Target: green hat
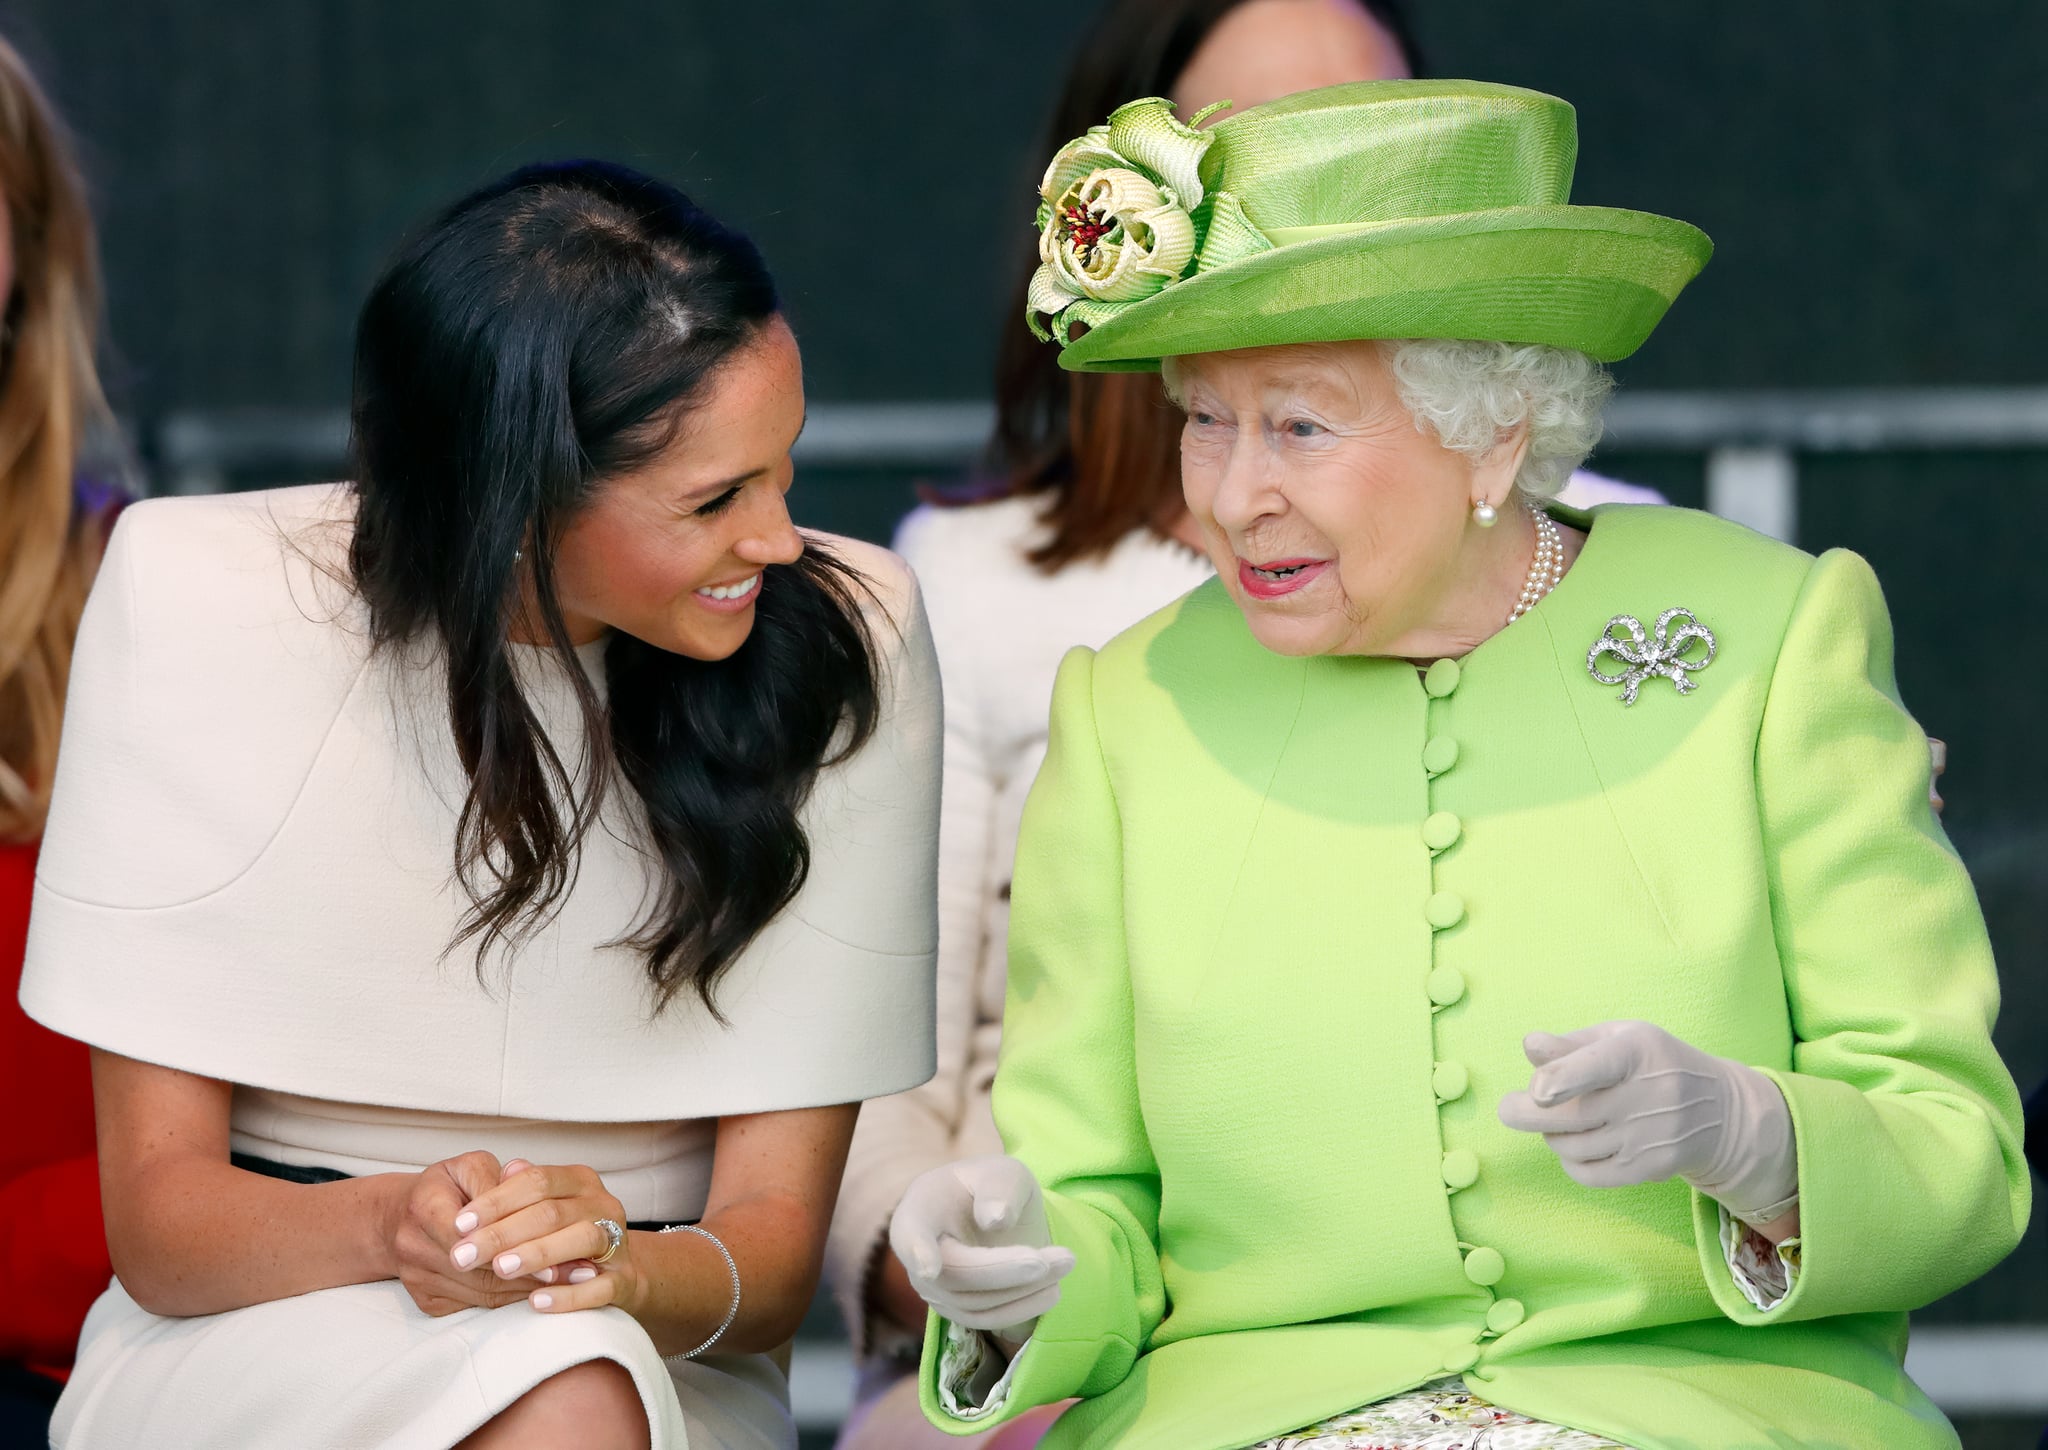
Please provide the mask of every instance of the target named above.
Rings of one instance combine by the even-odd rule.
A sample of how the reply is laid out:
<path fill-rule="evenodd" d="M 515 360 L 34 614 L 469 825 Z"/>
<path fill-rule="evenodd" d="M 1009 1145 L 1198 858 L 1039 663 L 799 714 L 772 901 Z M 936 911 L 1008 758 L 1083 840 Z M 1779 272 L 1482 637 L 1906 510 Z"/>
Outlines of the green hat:
<path fill-rule="evenodd" d="M 1609 362 L 1633 353 L 1712 252 L 1709 238 L 1688 223 L 1641 212 L 1567 204 L 1577 148 L 1574 109 L 1560 99 L 1520 88 L 1467 81 L 1379 81 L 1302 92 L 1241 113 L 1203 131 L 1180 123 L 1165 99 L 1133 101 L 1058 153 L 1041 183 L 1041 266 L 1032 281 L 1026 315 L 1037 333 L 1062 343 L 1061 366 L 1078 371 L 1150 371 L 1165 357 L 1280 344 L 1408 337 L 1481 339 L 1563 346 Z"/>

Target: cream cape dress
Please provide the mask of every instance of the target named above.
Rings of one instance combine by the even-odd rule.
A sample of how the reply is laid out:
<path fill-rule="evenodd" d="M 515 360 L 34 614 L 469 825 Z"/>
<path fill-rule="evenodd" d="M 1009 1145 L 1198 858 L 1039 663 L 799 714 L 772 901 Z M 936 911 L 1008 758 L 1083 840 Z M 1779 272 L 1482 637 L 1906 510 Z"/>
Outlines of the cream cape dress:
<path fill-rule="evenodd" d="M 933 651 L 912 577 L 888 552 L 838 538 L 828 543 L 873 581 L 883 723 L 857 755 L 822 775 L 803 813 L 813 861 L 807 885 L 721 981 L 722 1027 L 687 998 L 653 1017 L 642 960 L 612 942 L 636 921 L 650 883 L 628 792 L 585 843 L 575 886 L 550 924 L 478 975 L 470 952 L 445 953 L 466 900 L 452 882 L 453 826 L 463 788 L 434 661 L 369 654 L 360 607 L 335 580 L 353 505 L 342 487 L 137 504 L 118 525 L 79 637 L 53 808 L 40 864 L 21 1001 L 45 1025 L 108 1050 L 234 1083 L 233 1147 L 274 1160 L 357 1173 L 417 1168 L 468 1149 L 597 1167 L 634 1220 L 694 1220 L 704 1207 L 717 1116 L 862 1100 L 922 1083 L 933 1071 L 934 878 L 940 715 Z M 542 1317 L 523 1304 L 429 1319 L 395 1281 L 327 1290 L 210 1316 L 168 1320 L 143 1311 L 115 1283 L 92 1312 L 52 1432 L 57 1446 L 448 1447 L 550 1374 L 595 1358 L 616 1359 L 638 1383 L 658 1448 L 794 1447 L 785 1380 L 767 1356 L 728 1355 L 666 1365 L 638 1324 L 617 1310 Z M 537 650 L 516 662 L 544 725 L 572 765 L 580 742 L 565 668 Z"/>

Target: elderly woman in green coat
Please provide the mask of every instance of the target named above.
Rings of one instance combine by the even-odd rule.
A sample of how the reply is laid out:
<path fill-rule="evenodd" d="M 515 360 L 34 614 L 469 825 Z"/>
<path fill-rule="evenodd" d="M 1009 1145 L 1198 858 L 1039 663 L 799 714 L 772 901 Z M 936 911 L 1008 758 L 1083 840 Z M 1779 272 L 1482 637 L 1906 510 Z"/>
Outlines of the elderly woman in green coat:
<path fill-rule="evenodd" d="M 1044 180 L 1044 266 L 1031 300 L 1076 369 L 1159 369 L 1185 413 L 1184 490 L 1220 576 L 1097 651 L 1067 657 L 1019 848 L 997 1116 L 1009 1154 L 934 1169 L 905 1196 L 891 1240 L 933 1313 L 923 1372 L 927 1414 L 962 1434 L 1074 1396 L 1048 1447 L 1637 1447 L 1952 1448 L 1955 1432 L 1902 1370 L 1907 1312 L 1985 1272 L 2016 1244 L 2029 1210 L 2016 1090 L 1990 1043 L 1997 980 L 1971 883 L 1930 810 L 1927 742 L 1896 695 L 1887 611 L 1870 567 L 1841 550 L 1816 558 L 1703 514 L 1656 507 L 1567 512 L 1544 501 L 1595 441 L 1609 362 L 1633 352 L 1710 251 L 1704 235 L 1672 219 L 1566 204 L 1576 142 L 1571 108 L 1545 95 L 1476 83 L 1386 82 L 1300 94 L 1193 132 L 1158 102 L 1136 102 L 1061 152 Z"/>

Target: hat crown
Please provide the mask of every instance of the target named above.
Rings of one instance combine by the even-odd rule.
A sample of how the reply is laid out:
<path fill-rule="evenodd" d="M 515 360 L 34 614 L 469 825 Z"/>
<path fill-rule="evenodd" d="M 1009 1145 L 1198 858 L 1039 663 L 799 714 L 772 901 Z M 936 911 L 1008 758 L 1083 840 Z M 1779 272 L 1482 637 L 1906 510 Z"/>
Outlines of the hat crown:
<path fill-rule="evenodd" d="M 1568 200 L 1577 152 L 1575 110 L 1557 97 L 1516 87 L 1464 81 L 1377 81 L 1330 87 L 1283 98 L 1225 119 L 1214 128 L 1215 141 L 1203 160 L 1202 178 L 1207 188 L 1235 193 L 1247 217 L 1262 230 L 1403 220 L 1513 207 L 1562 205 Z"/>

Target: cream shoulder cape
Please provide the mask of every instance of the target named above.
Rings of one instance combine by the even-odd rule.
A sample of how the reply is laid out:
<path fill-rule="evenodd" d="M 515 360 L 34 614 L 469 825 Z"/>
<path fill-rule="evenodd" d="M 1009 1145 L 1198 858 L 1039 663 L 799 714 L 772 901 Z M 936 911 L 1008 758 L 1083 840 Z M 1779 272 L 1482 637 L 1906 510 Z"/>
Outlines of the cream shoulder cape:
<path fill-rule="evenodd" d="M 472 950 L 446 951 L 468 902 L 452 878 L 454 820 L 465 783 L 447 731 L 439 669 L 367 651 L 360 607 L 331 577 L 350 528 L 347 490 L 326 486 L 229 497 L 146 502 L 128 509 L 116 530 L 79 634 L 51 815 L 40 861 L 21 996 L 28 1014 L 55 1030 L 117 1053 L 225 1080 L 318 1098 L 444 1111 L 588 1122 L 691 1118 L 865 1099 L 920 1084 L 934 1072 L 933 997 L 940 712 L 935 660 L 914 581 L 894 555 L 849 540 L 828 541 L 875 584 L 885 710 L 877 735 L 851 759 L 822 775 L 803 816 L 814 859 L 806 887 L 721 981 L 722 1027 L 688 994 L 655 1017 L 643 961 L 612 941 L 637 922 L 650 878 L 628 820 L 590 835 L 575 886 L 554 922 L 478 974 Z M 562 667 L 534 653 L 534 701 L 568 760 L 575 759 Z"/>

